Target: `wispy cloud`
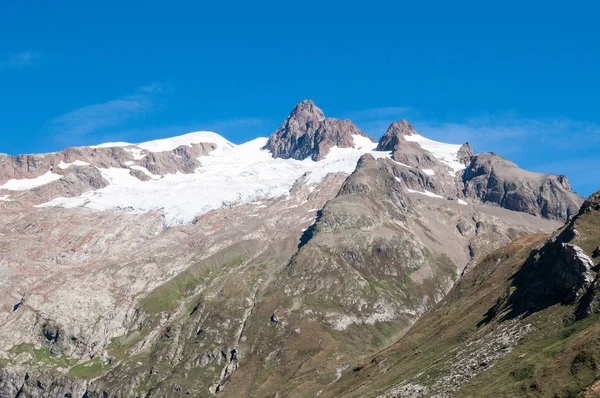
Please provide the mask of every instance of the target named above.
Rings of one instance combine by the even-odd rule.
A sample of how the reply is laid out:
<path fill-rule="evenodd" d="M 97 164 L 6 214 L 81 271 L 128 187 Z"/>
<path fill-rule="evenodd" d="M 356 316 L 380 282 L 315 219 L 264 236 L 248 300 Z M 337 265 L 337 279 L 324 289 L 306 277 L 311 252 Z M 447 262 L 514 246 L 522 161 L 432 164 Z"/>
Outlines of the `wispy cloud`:
<path fill-rule="evenodd" d="M 19 69 L 29 67 L 34 65 L 38 63 L 41 58 L 40 53 L 36 52 L 27 51 L 23 52 L 13 53 L 5 57 L 3 61 L 0 61 L 0 69 Z"/>
<path fill-rule="evenodd" d="M 383 118 L 392 119 L 392 120 L 398 117 L 400 117 L 414 110 L 410 107 L 393 106 L 389 106 L 385 107 L 374 108 L 363 110 L 351 112 L 347 115 L 351 119 L 362 119 L 360 120 L 370 119 L 370 120 Z"/>
<path fill-rule="evenodd" d="M 368 134 L 374 137 L 379 138 L 388 128 L 391 122 L 396 121 L 402 118 L 406 118 L 410 115 L 414 116 L 415 111 L 412 107 L 394 106 L 386 106 L 388 107 L 383 107 L 354 111 L 347 114 L 346 117 L 359 124 L 359 127 Z"/>
<path fill-rule="evenodd" d="M 158 95 L 163 92 L 165 86 L 155 84 L 139 88 L 135 94 L 92 105 L 88 105 L 68 112 L 50 121 L 47 128 L 57 141 L 68 144 L 85 140 L 106 134 L 106 129 L 121 125 L 135 118 L 156 110 Z"/>

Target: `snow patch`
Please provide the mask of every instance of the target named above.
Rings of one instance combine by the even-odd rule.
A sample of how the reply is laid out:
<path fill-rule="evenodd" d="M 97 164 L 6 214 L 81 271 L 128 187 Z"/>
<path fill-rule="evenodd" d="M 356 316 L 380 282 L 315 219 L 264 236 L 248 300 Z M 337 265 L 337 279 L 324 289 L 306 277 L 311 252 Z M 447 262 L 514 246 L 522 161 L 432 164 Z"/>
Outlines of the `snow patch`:
<path fill-rule="evenodd" d="M 151 141 L 138 144 L 137 147 L 152 152 L 159 152 L 170 151 L 181 146 L 192 146 L 192 144 L 205 143 L 212 143 L 217 145 L 218 150 L 224 151 L 228 148 L 234 148 L 236 144 L 233 144 L 217 133 L 205 131 L 198 131 L 175 137 Z"/>
<path fill-rule="evenodd" d="M 423 192 L 410 189 L 406 189 L 411 193 L 415 193 L 435 198 L 443 199 L 443 197 L 441 196 L 426 190 L 422 191 Z"/>
<path fill-rule="evenodd" d="M 462 145 L 450 144 L 440 142 L 428 139 L 418 134 L 414 134 L 405 136 L 404 137 L 407 141 L 414 142 L 418 144 L 424 149 L 432 153 L 438 160 L 452 168 L 455 173 L 466 168 L 458 159 L 458 153 Z"/>
<path fill-rule="evenodd" d="M 0 201 L 11 201 L 11 199 L 9 199 L 10 195 L 3 195 L 5 196 L 0 196 Z"/>
<path fill-rule="evenodd" d="M 90 148 L 103 148 L 122 147 L 131 146 L 135 144 L 133 144 L 125 142 L 110 142 L 101 144 L 98 145 L 90 146 Z"/>
<path fill-rule="evenodd" d="M 461 199 L 458 199 L 458 203 L 462 205 L 469 205 L 468 202 L 465 201 Z"/>
<path fill-rule="evenodd" d="M 370 140 L 370 138 L 358 135 L 353 135 L 354 148 L 359 150 L 372 151 L 377 147 L 377 143 Z"/>
<path fill-rule="evenodd" d="M 75 160 L 74 162 L 70 163 L 66 163 L 62 161 L 57 165 L 60 169 L 66 169 L 72 166 L 86 166 L 90 165 L 89 163 L 79 160 Z"/>
<path fill-rule="evenodd" d="M 430 176 L 431 176 L 435 175 L 435 171 L 431 169 L 423 169 L 422 171 L 426 174 Z"/>
<path fill-rule="evenodd" d="M 3 189 L 15 191 L 19 191 L 31 189 L 44 185 L 62 178 L 62 176 L 48 171 L 48 172 L 38 177 L 27 179 L 11 179 L 4 184 L 0 186 L 0 189 Z"/>

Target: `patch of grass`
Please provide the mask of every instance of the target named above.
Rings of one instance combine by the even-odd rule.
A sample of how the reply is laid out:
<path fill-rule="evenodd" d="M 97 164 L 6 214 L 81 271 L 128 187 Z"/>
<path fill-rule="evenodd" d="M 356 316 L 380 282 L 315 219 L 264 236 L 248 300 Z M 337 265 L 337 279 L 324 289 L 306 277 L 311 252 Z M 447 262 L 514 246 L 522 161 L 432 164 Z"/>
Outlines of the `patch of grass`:
<path fill-rule="evenodd" d="M 524 366 L 520 366 L 511 371 L 510 374 L 515 380 L 520 381 L 533 378 L 534 374 L 534 365 L 532 364 L 528 364 Z"/>
<path fill-rule="evenodd" d="M 99 377 L 104 373 L 109 370 L 110 366 L 105 364 L 98 358 L 95 358 L 89 361 L 75 366 L 70 369 L 68 375 L 72 377 L 83 378 L 87 379 Z"/>
<path fill-rule="evenodd" d="M 152 315 L 176 310 L 184 299 L 195 294 L 198 287 L 202 284 L 208 283 L 221 269 L 239 266 L 256 254 L 257 250 L 257 245 L 252 241 L 245 241 L 233 245 L 211 256 L 192 265 L 180 273 L 170 280 L 156 288 L 140 301 L 141 308 L 148 314 Z"/>
<path fill-rule="evenodd" d="M 588 255 L 592 254 L 596 247 L 600 245 L 600 214 L 594 210 L 589 210 L 589 213 L 586 213 L 579 217 L 575 222 L 575 227 L 579 233 L 579 236 L 574 239 L 574 243 L 581 247 Z"/>
<path fill-rule="evenodd" d="M 32 356 L 35 365 L 48 365 L 53 366 L 68 367 L 75 363 L 77 359 L 53 356 L 48 348 L 36 348 L 33 344 L 27 343 L 22 343 L 12 347 L 9 351 L 11 354 L 18 355 L 26 353 Z"/>

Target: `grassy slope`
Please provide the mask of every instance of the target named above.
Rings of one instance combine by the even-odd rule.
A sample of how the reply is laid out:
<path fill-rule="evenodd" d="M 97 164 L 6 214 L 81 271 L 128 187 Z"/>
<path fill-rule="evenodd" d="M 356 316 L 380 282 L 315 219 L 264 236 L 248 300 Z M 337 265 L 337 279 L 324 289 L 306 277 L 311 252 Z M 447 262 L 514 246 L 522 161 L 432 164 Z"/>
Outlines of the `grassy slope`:
<path fill-rule="evenodd" d="M 479 397 L 483 396 L 498 397 L 562 397 L 581 396 L 600 376 L 600 316 L 594 313 L 577 321 L 578 301 L 571 304 L 556 304 L 534 311 L 530 315 L 513 319 L 502 319 L 511 308 L 500 309 L 488 323 L 481 322 L 490 314 L 490 309 L 506 302 L 506 297 L 514 293 L 513 277 L 529 256 L 532 249 L 541 247 L 547 238 L 543 234 L 523 238 L 495 252 L 482 261 L 458 283 L 436 310 L 427 314 L 417 322 L 405 337 L 387 349 L 359 364 L 323 395 L 329 397 L 360 397 L 379 396 L 393 387 L 410 383 L 432 387 L 442 376 L 451 374 L 453 363 L 463 352 L 484 350 L 486 342 L 505 332 L 507 327 L 524 328 L 531 324 L 532 331 L 524 336 L 516 347 L 489 366 L 484 363 L 480 372 L 472 379 L 465 382 L 448 396 Z M 573 226 L 579 233 L 570 243 L 580 246 L 589 256 L 600 243 L 600 207 L 596 196 L 594 204 L 588 207 L 575 219 Z M 585 396 L 596 396 L 594 391 L 600 391 L 600 383 L 596 383 Z M 600 259 L 594 259 L 597 266 Z"/>

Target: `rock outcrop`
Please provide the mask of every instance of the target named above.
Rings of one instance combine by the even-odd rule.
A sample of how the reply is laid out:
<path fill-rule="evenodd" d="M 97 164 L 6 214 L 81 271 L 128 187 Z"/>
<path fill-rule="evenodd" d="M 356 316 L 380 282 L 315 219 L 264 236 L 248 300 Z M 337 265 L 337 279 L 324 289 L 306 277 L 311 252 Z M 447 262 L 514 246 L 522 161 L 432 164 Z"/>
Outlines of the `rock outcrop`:
<path fill-rule="evenodd" d="M 296 105 L 290 114 L 276 131 L 272 133 L 264 147 L 272 153 L 275 158 L 293 159 L 302 160 L 309 157 L 316 161 L 320 160 L 326 156 L 332 147 L 351 148 L 355 146 L 353 136 L 369 137 L 349 120 L 343 120 L 332 118 L 326 118 L 322 110 L 309 100 L 304 100 Z"/>
<path fill-rule="evenodd" d="M 576 214 L 583 200 L 580 196 L 573 192 L 566 177 L 562 175 L 543 174 L 531 172 L 521 169 L 515 164 L 504 158 L 493 153 L 483 153 L 473 157 L 470 163 L 463 173 L 464 195 L 468 198 L 478 200 L 484 203 L 495 204 L 508 209 L 527 213 L 551 219 L 564 221 Z"/>
<path fill-rule="evenodd" d="M 461 147 L 458 152 L 458 160 L 467 167 L 469 165 L 474 155 L 474 152 L 472 148 L 468 142 L 465 142 Z"/>

